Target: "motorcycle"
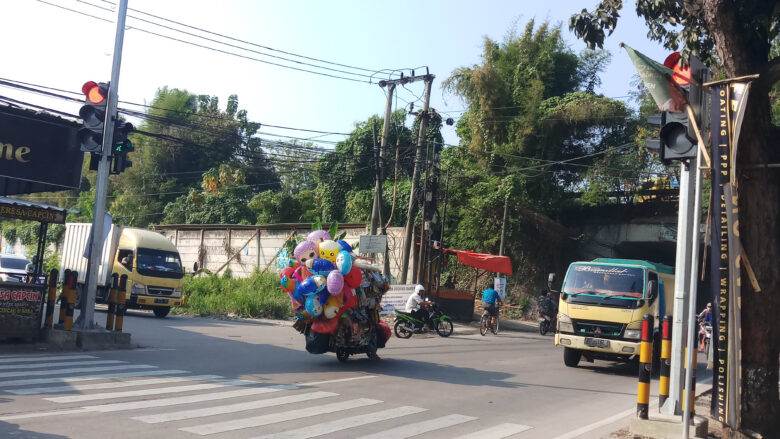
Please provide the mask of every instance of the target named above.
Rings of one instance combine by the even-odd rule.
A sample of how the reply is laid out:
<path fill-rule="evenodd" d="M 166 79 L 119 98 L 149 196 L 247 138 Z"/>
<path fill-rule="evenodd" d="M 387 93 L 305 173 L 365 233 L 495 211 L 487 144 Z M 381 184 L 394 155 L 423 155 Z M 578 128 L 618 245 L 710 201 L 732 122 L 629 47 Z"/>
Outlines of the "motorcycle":
<path fill-rule="evenodd" d="M 409 338 L 414 334 L 419 334 L 427 332 L 426 324 L 430 326 L 442 337 L 447 337 L 453 333 L 453 323 L 451 318 L 443 313 L 434 302 L 426 301 L 420 303 L 421 308 L 425 310 L 424 319 L 422 320 L 414 317 L 409 313 L 397 310 L 395 312 L 395 318 L 394 331 L 396 336 L 400 338 Z"/>
<path fill-rule="evenodd" d="M 708 354 L 711 342 L 712 336 L 712 326 L 710 323 L 700 320 L 699 323 L 699 340 L 700 342 L 699 351 Z"/>
<path fill-rule="evenodd" d="M 545 335 L 551 328 L 555 328 L 557 316 L 557 304 L 555 300 L 555 296 L 553 292 L 549 291 L 542 294 L 540 298 L 539 305 L 538 321 L 539 323 L 539 331 L 541 335 Z"/>

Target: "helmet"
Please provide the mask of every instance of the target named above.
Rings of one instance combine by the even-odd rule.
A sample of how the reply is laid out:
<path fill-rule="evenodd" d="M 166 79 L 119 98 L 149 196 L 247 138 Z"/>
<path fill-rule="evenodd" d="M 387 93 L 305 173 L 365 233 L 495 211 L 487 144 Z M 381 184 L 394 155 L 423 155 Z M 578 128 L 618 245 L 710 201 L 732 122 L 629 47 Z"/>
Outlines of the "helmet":
<path fill-rule="evenodd" d="M 419 284 L 415 286 L 415 290 L 414 291 L 415 293 L 419 293 L 424 291 L 424 287 L 421 285 Z"/>

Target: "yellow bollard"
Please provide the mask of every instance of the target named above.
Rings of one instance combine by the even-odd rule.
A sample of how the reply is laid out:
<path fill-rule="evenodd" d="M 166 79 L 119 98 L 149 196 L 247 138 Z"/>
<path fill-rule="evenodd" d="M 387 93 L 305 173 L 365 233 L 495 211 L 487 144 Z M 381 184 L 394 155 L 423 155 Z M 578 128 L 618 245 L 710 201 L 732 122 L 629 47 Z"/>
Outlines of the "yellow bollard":
<path fill-rule="evenodd" d="M 113 330 L 114 322 L 114 315 L 116 311 L 118 281 L 118 274 L 113 273 L 111 277 L 111 285 L 108 298 L 108 308 L 106 324 L 106 330 Z"/>
<path fill-rule="evenodd" d="M 46 328 L 52 328 L 53 322 L 53 317 L 56 298 L 58 277 L 59 273 L 57 269 L 52 269 L 49 274 L 48 281 L 48 294 L 46 306 L 46 314 L 44 326 Z"/>
<path fill-rule="evenodd" d="M 117 297 L 116 318 L 115 332 L 122 332 L 123 326 L 123 318 L 125 311 L 126 301 L 127 279 L 127 275 L 122 275 L 119 281 L 119 285 Z"/>
<path fill-rule="evenodd" d="M 691 419 L 692 421 L 695 414 L 695 396 L 696 376 L 697 364 L 698 364 L 696 351 L 694 351 L 694 357 L 692 375 L 692 382 L 690 396 L 689 398 L 686 398 L 686 390 L 684 387 L 682 393 L 683 409 L 683 413 L 685 410 L 689 410 L 691 415 Z M 685 355 L 686 356 L 682 358 L 687 358 L 687 351 L 689 347 L 686 346 Z M 683 370 L 687 371 L 687 360 Z M 694 349 L 697 343 L 694 343 Z"/>
<path fill-rule="evenodd" d="M 74 309 L 75 311 L 76 291 L 75 286 L 78 275 L 77 271 L 71 271 L 69 279 L 66 279 L 67 285 L 67 289 L 64 289 L 63 293 L 67 302 L 67 306 L 64 325 L 64 330 L 68 331 L 72 330 Z"/>
<path fill-rule="evenodd" d="M 65 297 L 65 292 L 67 288 L 68 280 L 70 277 L 71 270 L 67 269 L 64 272 L 63 279 L 62 288 L 60 296 L 60 310 L 58 324 L 60 325 L 64 325 L 67 308 L 67 301 Z"/>
<path fill-rule="evenodd" d="M 672 317 L 668 315 L 663 318 L 662 327 L 661 354 L 660 369 L 659 398 L 659 410 L 668 398 L 669 394 L 669 381 L 671 366 L 671 331 Z"/>
<path fill-rule="evenodd" d="M 652 345 L 654 322 L 653 316 L 649 314 L 645 314 L 642 323 L 638 380 L 637 409 L 637 418 L 647 420 L 648 416 L 650 389 L 650 382 L 652 370 L 652 354 L 653 350 Z"/>

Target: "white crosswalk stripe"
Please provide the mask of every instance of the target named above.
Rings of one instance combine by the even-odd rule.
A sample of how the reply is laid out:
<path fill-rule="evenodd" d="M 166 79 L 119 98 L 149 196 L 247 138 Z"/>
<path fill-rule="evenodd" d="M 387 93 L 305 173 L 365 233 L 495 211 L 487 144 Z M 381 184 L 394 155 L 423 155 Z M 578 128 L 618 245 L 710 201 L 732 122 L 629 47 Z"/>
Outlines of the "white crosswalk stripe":
<path fill-rule="evenodd" d="M 125 387 L 130 387 L 159 384 L 189 381 L 195 381 L 215 379 L 221 379 L 225 377 L 217 375 L 201 375 L 199 376 L 158 378 L 120 382 L 112 382 L 93 384 L 72 385 L 30 388 L 14 390 L 5 390 L 5 392 L 18 395 L 26 395 L 41 394 L 60 393 L 74 391 L 78 391 L 104 389 L 115 389 Z"/>
<path fill-rule="evenodd" d="M 16 370 L 20 368 L 28 369 L 33 368 L 63 367 L 100 365 L 111 364 L 122 364 L 126 363 L 125 361 L 113 360 L 91 360 L 89 361 L 73 361 L 65 362 L 43 363 L 36 363 L 20 365 L 15 364 L 11 365 L 0 366 L 0 370 Z"/>
<path fill-rule="evenodd" d="M 190 372 L 183 370 L 145 370 L 147 371 L 110 373 L 104 374 L 95 374 L 80 376 L 62 377 L 42 378 L 26 379 L 8 380 L 0 381 L 0 388 L 5 387 L 12 387 L 30 385 L 36 385 L 52 383 L 71 383 L 104 379 L 114 379 L 132 377 L 159 376 L 184 374 Z"/>
<path fill-rule="evenodd" d="M 440 429 L 471 421 L 478 418 L 458 414 L 454 414 L 429 420 L 405 425 L 362 437 L 361 439 L 403 439 Z"/>
<path fill-rule="evenodd" d="M 185 386 L 165 387 L 119 392 L 112 392 L 91 394 L 67 396 L 60 397 L 44 398 L 49 401 L 60 403 L 66 403 L 108 399 L 115 399 L 127 397 L 144 396 L 174 393 L 179 393 L 198 390 L 202 390 L 238 386 L 246 386 L 260 383 L 253 381 L 239 380 L 205 384 L 198 384 Z"/>
<path fill-rule="evenodd" d="M 276 392 L 284 390 L 292 390 L 298 388 L 295 386 L 278 385 L 274 386 L 254 388 L 242 389 L 217 393 L 209 393 L 167 398 L 146 400 L 129 402 L 87 406 L 83 408 L 88 410 L 102 412 L 113 412 L 170 406 L 225 399 Z"/>
<path fill-rule="evenodd" d="M 4 378 L 28 376 L 39 376 L 56 375 L 71 374 L 89 372 L 114 371 L 132 369 L 149 369 L 156 368 L 156 366 L 139 364 L 126 364 L 119 366 L 89 367 L 90 368 L 73 368 L 49 370 L 33 371 L 28 370 L 12 372 L 4 372 L 0 373 L 0 378 Z"/>
<path fill-rule="evenodd" d="M 99 358 L 94 356 L 88 355 L 65 355 L 63 356 L 8 356 L 0 357 L 0 364 L 12 363 L 27 362 L 42 361 L 65 360 L 90 359 Z"/>
<path fill-rule="evenodd" d="M 207 435 L 226 432 L 253 427 L 255 427 L 324 414 L 337 412 L 381 403 L 382 401 L 373 399 L 363 398 L 306 408 L 290 410 L 285 412 L 275 413 L 252 417 L 182 428 L 180 430 L 202 435 Z"/>
<path fill-rule="evenodd" d="M 181 420 L 232 413 L 236 413 L 255 409 L 264 408 L 319 399 L 334 396 L 338 396 L 338 394 L 329 392 L 314 392 L 287 396 L 226 405 L 209 407 L 201 409 L 196 409 L 167 413 L 134 417 L 133 419 L 148 423 L 158 423 Z"/>
<path fill-rule="evenodd" d="M 383 421 L 426 411 L 426 409 L 417 407 L 407 406 L 396 408 L 360 415 L 354 416 L 317 424 L 316 427 L 307 427 L 256 437 L 252 439 L 306 439 L 332 433 L 343 430 L 373 423 Z"/>
<path fill-rule="evenodd" d="M 508 423 L 504 423 L 482 430 L 458 437 L 455 439 L 502 439 L 532 429 L 533 427 L 526 425 Z"/>

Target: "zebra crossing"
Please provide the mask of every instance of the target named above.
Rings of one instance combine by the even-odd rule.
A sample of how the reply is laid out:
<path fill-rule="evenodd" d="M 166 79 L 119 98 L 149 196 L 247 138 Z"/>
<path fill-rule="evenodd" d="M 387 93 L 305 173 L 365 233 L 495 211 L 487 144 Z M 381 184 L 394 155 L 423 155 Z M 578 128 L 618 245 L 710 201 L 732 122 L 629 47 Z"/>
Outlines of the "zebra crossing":
<path fill-rule="evenodd" d="M 14 411 L 13 404 L 0 404 L 0 422 L 15 422 L 31 424 L 42 418 L 70 419 L 85 422 L 83 417 L 110 413 L 138 424 L 140 433 L 146 427 L 150 433 L 159 426 L 179 431 L 176 437 L 205 437 L 235 433 L 255 439 L 285 438 L 302 439 L 340 434 L 344 437 L 359 437 L 375 439 L 409 438 L 417 436 L 473 439 L 530 438 L 531 426 L 514 423 L 489 424 L 475 416 L 453 413 L 444 413 L 431 407 L 403 406 L 372 398 L 352 397 L 317 387 L 341 382 L 377 378 L 370 375 L 294 384 L 274 384 L 245 379 L 230 379 L 217 375 L 196 375 L 187 370 L 159 368 L 153 365 L 106 359 L 86 354 L 0 356 L 0 395 L 4 398 L 37 398 L 34 411 Z"/>

